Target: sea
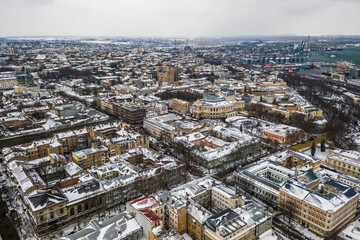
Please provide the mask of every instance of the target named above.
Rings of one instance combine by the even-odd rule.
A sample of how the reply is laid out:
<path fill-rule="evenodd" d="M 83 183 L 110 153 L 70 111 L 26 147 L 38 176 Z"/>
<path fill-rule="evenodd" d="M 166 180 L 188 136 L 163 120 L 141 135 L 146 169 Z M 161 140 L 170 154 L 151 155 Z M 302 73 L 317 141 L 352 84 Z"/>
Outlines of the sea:
<path fill-rule="evenodd" d="M 331 51 L 313 52 L 311 55 L 309 60 L 312 62 L 324 62 L 333 63 L 345 61 L 352 63 L 358 66 L 359 68 L 360 64 L 360 48 L 356 48 L 352 47 L 353 48 L 345 48 L 341 51 Z M 335 58 L 330 56 L 335 55 Z"/>
<path fill-rule="evenodd" d="M 310 58 L 307 60 L 310 62 L 316 62 L 335 63 L 339 63 L 344 61 L 355 64 L 359 69 L 360 67 L 360 48 L 350 47 L 349 48 L 345 48 L 341 51 L 337 50 L 331 51 L 326 51 L 312 52 Z M 320 74 L 325 71 L 326 68 L 304 69 L 301 68 L 298 73 L 303 74 Z M 334 73 L 336 70 L 334 67 L 332 70 Z"/>

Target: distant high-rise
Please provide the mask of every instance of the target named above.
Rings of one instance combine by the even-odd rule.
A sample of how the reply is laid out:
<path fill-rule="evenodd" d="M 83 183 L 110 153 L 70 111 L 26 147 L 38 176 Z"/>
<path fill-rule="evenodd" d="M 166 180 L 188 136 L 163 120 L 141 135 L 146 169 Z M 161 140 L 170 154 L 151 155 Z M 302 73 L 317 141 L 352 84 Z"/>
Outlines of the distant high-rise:
<path fill-rule="evenodd" d="M 179 80 L 179 69 L 177 68 L 170 68 L 172 69 L 159 70 L 158 73 L 158 81 L 163 82 L 168 82 L 172 83 L 180 81 Z"/>

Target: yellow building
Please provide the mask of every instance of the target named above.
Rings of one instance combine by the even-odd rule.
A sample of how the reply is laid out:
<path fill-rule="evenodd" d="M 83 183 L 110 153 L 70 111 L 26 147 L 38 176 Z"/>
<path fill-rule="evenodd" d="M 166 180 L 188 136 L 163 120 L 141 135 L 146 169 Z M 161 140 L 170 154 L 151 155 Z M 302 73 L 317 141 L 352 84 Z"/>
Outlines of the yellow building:
<path fill-rule="evenodd" d="M 95 139 L 99 136 L 105 136 L 110 138 L 115 137 L 116 137 L 116 132 L 120 130 L 122 128 L 129 128 L 129 125 L 124 123 L 118 122 L 110 122 L 112 123 L 100 124 L 95 126 L 87 127 L 87 131 L 89 132 L 90 138 L 94 140 Z"/>
<path fill-rule="evenodd" d="M 203 225 L 208 218 L 212 216 L 212 214 L 207 210 L 200 205 L 196 204 L 192 204 L 188 206 L 187 211 L 187 232 L 190 237 L 194 240 L 200 240 L 204 239 Z"/>
<path fill-rule="evenodd" d="M 107 161 L 108 157 L 108 148 L 105 148 L 107 147 L 101 145 L 99 146 L 96 144 L 92 144 L 92 147 L 87 149 L 82 150 L 75 152 L 72 153 L 72 157 L 74 162 L 78 164 L 81 168 L 86 169 L 90 168 L 94 166 L 100 166 L 102 165 Z"/>
<path fill-rule="evenodd" d="M 76 151 L 81 147 L 84 146 L 88 146 L 89 139 L 89 135 L 88 131 L 84 128 L 85 129 L 71 131 L 59 133 L 55 134 L 55 135 L 59 142 L 61 142 L 63 146 L 65 152 L 69 152 Z"/>
<path fill-rule="evenodd" d="M 216 94 L 212 93 L 201 100 L 197 100 L 193 105 L 193 117 L 198 119 L 203 118 L 226 118 L 230 117 L 235 116 L 240 112 L 238 111 L 243 111 L 245 107 L 245 102 L 241 100 L 229 100 L 234 99 L 235 95 L 227 96 L 229 97 L 224 97 L 223 94 Z"/>
<path fill-rule="evenodd" d="M 51 222 L 58 220 L 62 220 L 66 218 L 68 213 L 67 212 L 66 203 L 67 199 L 65 195 L 61 191 L 60 189 L 52 189 L 43 191 L 33 194 L 26 198 L 25 198 L 30 214 L 33 218 L 34 222 L 39 226 L 43 226 L 47 227 L 47 225 L 51 226 Z M 46 200 L 46 205 L 39 205 L 39 199 Z"/>
<path fill-rule="evenodd" d="M 147 135 L 141 134 L 134 132 L 129 129 L 125 128 L 122 128 L 122 129 L 116 132 L 116 136 L 112 138 L 111 138 L 104 136 L 98 136 L 96 139 L 97 142 L 107 147 L 108 148 L 110 157 L 114 156 L 119 155 L 131 149 L 134 149 L 140 147 L 148 148 L 149 146 L 149 140 Z"/>
<path fill-rule="evenodd" d="M 190 110 L 190 103 L 186 101 L 178 99 L 173 99 L 172 102 L 172 106 L 173 110 L 179 113 L 183 114 L 187 114 Z"/>
<path fill-rule="evenodd" d="M 302 110 L 303 111 L 309 114 L 310 114 L 311 117 L 317 118 L 321 118 L 323 115 L 323 111 L 318 108 L 314 106 L 305 106 L 307 107 L 303 107 Z"/>
<path fill-rule="evenodd" d="M 289 149 L 284 152 L 280 153 L 286 155 L 284 156 L 287 156 L 280 160 L 280 164 L 285 167 L 290 168 L 298 167 L 303 166 L 307 166 L 311 167 L 312 171 L 320 168 L 321 160 L 303 153 L 296 151 L 294 151 Z"/>
<path fill-rule="evenodd" d="M 41 88 L 37 85 L 28 85 L 30 86 L 22 85 L 16 85 L 18 86 L 14 86 L 14 92 L 18 94 L 21 94 L 26 90 L 39 91 L 40 89 Z"/>
<path fill-rule="evenodd" d="M 313 190 L 309 188 L 304 184 L 297 180 L 289 180 L 280 188 L 279 195 L 279 209 L 283 211 L 283 213 L 316 234 L 322 237 L 330 237 L 348 224 L 353 221 L 356 215 L 357 203 L 360 195 L 352 189 L 352 188 L 332 180 L 327 181 L 324 185 L 325 186 L 321 193 L 317 191 L 318 189 L 318 183 L 312 186 Z"/>
<path fill-rule="evenodd" d="M 334 150 L 329 150 L 329 154 L 327 160 L 327 165 L 341 172 L 345 173 L 354 177 L 360 178 L 360 153 L 356 151 L 349 150 L 333 149 Z"/>
<path fill-rule="evenodd" d="M 34 141 L 30 143 L 9 147 L 3 149 L 4 158 L 5 158 L 9 155 L 10 156 L 11 154 L 18 155 L 27 156 L 28 160 L 33 160 L 45 157 L 49 155 L 51 153 L 59 154 L 60 155 L 64 155 L 63 147 L 61 143 L 55 138 L 48 138 L 50 139 L 46 139 Z"/>
<path fill-rule="evenodd" d="M 262 87 L 281 87 L 285 88 L 287 87 L 287 83 L 285 82 L 273 81 L 275 82 L 261 82 L 260 85 Z"/>

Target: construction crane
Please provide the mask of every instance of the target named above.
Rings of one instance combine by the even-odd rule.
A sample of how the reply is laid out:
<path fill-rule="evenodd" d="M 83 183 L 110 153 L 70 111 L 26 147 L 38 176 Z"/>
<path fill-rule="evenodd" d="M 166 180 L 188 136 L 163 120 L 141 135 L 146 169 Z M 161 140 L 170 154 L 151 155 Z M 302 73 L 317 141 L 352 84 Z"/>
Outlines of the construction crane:
<path fill-rule="evenodd" d="M 303 53 L 305 45 L 305 41 L 303 41 L 299 44 L 295 44 L 294 47 L 294 51 L 296 55 L 301 54 Z"/>

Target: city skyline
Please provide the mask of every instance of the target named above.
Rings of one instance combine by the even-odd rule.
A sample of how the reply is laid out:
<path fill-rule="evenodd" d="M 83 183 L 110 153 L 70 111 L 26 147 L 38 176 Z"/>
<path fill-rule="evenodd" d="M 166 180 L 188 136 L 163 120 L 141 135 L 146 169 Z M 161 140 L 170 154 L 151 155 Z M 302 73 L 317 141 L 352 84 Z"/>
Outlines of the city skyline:
<path fill-rule="evenodd" d="M 0 3 L 1 37 L 18 36 L 113 36 L 136 37 L 225 37 L 242 36 L 305 35 L 359 35 L 360 31 L 355 24 L 360 21 L 360 17 L 357 13 L 360 8 L 360 1 L 354 0 L 341 1 L 337 0 L 327 1 L 323 0 L 309 1 L 268 1 L 258 0 L 252 1 L 246 0 L 236 1 L 232 0 L 224 1 L 213 0 L 207 1 L 202 0 L 190 1 L 166 1 L 162 0 L 148 1 L 139 0 L 133 1 L 116 1 L 112 0 L 102 1 L 89 1 L 79 0 L 75 1 L 63 0 L 34 0 L 26 1 L 22 0 L 6 1 L 2 0 Z"/>

